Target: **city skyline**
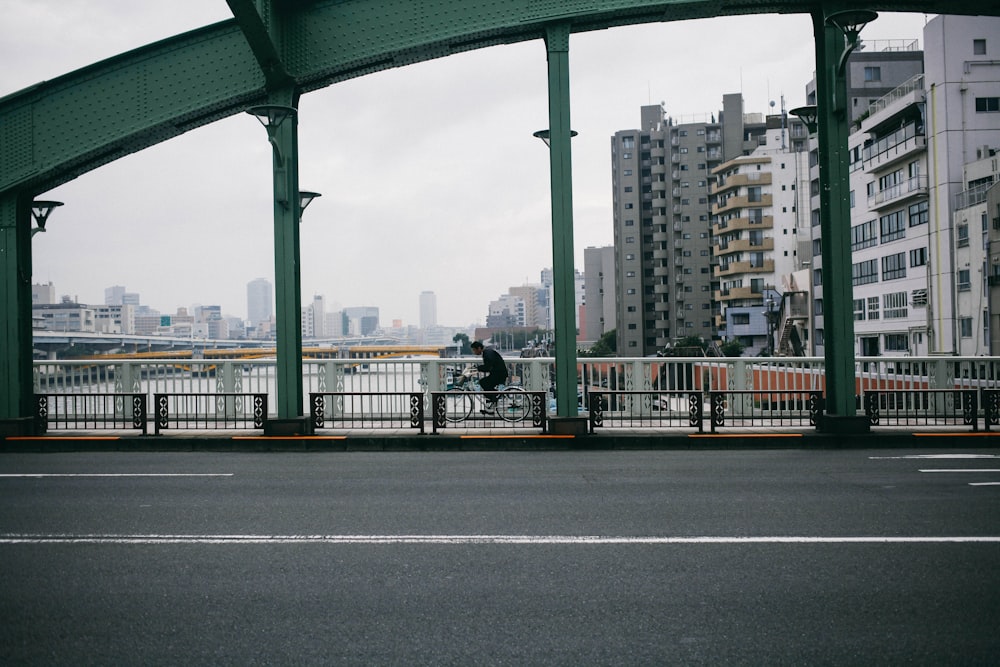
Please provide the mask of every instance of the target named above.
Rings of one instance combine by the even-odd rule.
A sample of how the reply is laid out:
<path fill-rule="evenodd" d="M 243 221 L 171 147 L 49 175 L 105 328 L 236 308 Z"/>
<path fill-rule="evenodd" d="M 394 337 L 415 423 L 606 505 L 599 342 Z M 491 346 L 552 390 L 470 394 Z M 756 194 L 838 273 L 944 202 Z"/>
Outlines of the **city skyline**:
<path fill-rule="evenodd" d="M 531 134 L 547 122 L 544 47 L 537 41 L 467 53 L 353 80 L 304 96 L 300 105 L 301 183 L 324 194 L 303 216 L 302 300 L 321 293 L 334 302 L 379 305 L 384 321 L 419 322 L 419 293 L 436 293 L 439 321 L 463 325 L 484 319 L 489 302 L 512 286 L 530 282 L 551 260 L 547 153 Z M 149 306 L 166 313 L 200 299 L 244 318 L 246 283 L 260 276 L 273 281 L 269 154 L 263 131 L 253 118 L 240 114 L 103 167 L 41 196 L 66 202 L 51 218 L 47 233 L 34 237 L 34 283 L 54 282 L 58 292 L 98 304 L 107 286 L 124 283 Z M 638 26 L 574 35 L 570 42 L 574 140 L 575 264 L 582 271 L 584 247 L 608 245 L 612 239 L 609 139 L 616 131 L 636 126 L 636 108 L 664 100 L 671 116 L 717 113 L 723 93 L 743 92 L 747 113 L 768 113 L 771 100 L 790 108 L 801 103 L 814 66 L 811 22 L 807 15 L 765 15 Z M 0 29 L 0 56 L 19 65 L 0 72 L 0 96 L 146 43 L 229 17 L 225 3 L 183 3 L 160 7 L 108 1 L 91 3 L 85 16 L 54 2 L 13 2 Z M 887 14 L 865 29 L 864 39 L 920 39 L 923 15 Z M 722 50 L 703 46 L 752 33 L 738 63 Z M 84 251 L 96 238 L 105 246 L 99 258 Z M 698 54 L 698 67 L 671 67 L 675 61 L 691 62 L 689 54 Z M 30 28 L 41 23 L 50 27 L 41 33 Z"/>

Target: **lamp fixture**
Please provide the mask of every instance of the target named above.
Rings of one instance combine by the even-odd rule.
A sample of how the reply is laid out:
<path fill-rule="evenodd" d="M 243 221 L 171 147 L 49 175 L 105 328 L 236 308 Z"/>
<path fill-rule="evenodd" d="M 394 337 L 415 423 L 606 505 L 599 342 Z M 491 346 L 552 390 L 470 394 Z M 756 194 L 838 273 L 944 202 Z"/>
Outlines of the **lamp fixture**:
<path fill-rule="evenodd" d="M 540 130 L 533 133 L 533 136 L 542 140 L 546 145 L 546 146 L 550 146 L 551 134 L 549 129 L 543 129 L 545 130 Z M 578 135 L 578 131 L 570 130 L 570 137 L 572 138 Z"/>
<path fill-rule="evenodd" d="M 32 202 L 31 209 L 32 216 L 37 226 L 31 230 L 32 236 L 37 233 L 45 232 L 47 219 L 54 209 L 65 204 L 63 202 L 42 200 L 37 200 Z"/>
<path fill-rule="evenodd" d="M 310 191 L 299 191 L 300 213 L 300 222 L 301 220 L 301 215 L 309 204 L 315 199 L 323 195 L 319 193 Z"/>
<path fill-rule="evenodd" d="M 798 117 L 806 126 L 810 134 L 816 133 L 818 125 L 818 107 L 815 105 L 806 105 L 789 110 L 789 114 Z"/>

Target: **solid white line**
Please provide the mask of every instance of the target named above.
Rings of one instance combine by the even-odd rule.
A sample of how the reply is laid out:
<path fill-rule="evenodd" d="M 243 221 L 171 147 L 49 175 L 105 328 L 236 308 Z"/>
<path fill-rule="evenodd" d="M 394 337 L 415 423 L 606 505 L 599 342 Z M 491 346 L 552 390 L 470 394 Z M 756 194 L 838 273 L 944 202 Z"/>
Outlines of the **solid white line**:
<path fill-rule="evenodd" d="M 1000 482 L 982 482 L 978 483 L 969 483 L 969 485 L 974 486 L 991 486 L 995 485 L 1000 486 Z"/>
<path fill-rule="evenodd" d="M 995 473 L 1000 472 L 1000 469 L 920 469 L 919 472 L 926 473 Z"/>
<path fill-rule="evenodd" d="M 64 535 L 0 534 L 0 544 L 280 544 L 434 544 L 439 545 L 490 544 L 543 545 L 663 545 L 746 544 L 926 544 L 949 543 L 1000 543 L 1000 536 L 946 536 L 900 537 L 859 536 L 851 537 L 774 536 L 740 537 L 590 536 L 471 535 L 114 535 Z"/>
<path fill-rule="evenodd" d="M 870 456 L 869 460 L 893 460 L 916 459 L 989 459 L 1000 458 L 1000 455 L 972 454 L 926 454 L 922 455 L 883 456 Z"/>
<path fill-rule="evenodd" d="M 230 477 L 234 475 L 233 473 L 94 473 L 90 474 L 80 473 L 68 473 L 64 474 L 46 473 L 22 473 L 20 474 L 0 474 L 1 478 L 36 478 L 59 477 L 86 477 L 107 478 L 130 477 Z"/>

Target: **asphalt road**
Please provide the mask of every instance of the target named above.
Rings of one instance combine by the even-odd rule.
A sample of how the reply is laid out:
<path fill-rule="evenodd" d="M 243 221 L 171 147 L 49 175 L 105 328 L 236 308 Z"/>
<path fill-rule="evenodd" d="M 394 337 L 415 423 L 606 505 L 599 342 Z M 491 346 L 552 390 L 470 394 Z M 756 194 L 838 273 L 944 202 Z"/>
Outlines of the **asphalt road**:
<path fill-rule="evenodd" d="M 892 451 L 849 451 L 293 453 L 287 454 L 141 453 L 0 454 L 0 664 L 136 664 L 581 665 L 744 664 L 748 665 L 997 664 L 1000 659 L 1000 454 L 996 450 Z"/>

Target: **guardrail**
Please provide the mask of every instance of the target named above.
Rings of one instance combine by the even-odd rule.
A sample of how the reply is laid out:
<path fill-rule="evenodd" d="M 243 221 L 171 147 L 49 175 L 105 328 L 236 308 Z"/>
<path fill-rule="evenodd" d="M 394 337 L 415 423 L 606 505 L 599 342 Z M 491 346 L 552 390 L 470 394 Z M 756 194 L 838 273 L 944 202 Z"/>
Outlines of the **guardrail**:
<path fill-rule="evenodd" d="M 450 424 L 457 428 L 483 428 L 512 430 L 540 428 L 542 433 L 547 432 L 547 411 L 545 407 L 546 392 L 534 391 L 522 391 L 515 395 L 526 400 L 527 404 L 519 406 L 517 418 L 507 419 L 498 414 L 486 415 L 480 414 L 479 410 L 483 405 L 483 399 L 489 396 L 492 400 L 511 395 L 506 391 L 440 391 L 431 393 L 432 432 L 436 434 Z M 449 420 L 449 399 L 454 400 L 457 395 L 460 400 L 469 402 L 468 415 L 455 421 Z M 503 409 L 503 398 L 495 408 L 499 411 Z"/>
<path fill-rule="evenodd" d="M 979 394 L 974 390 L 894 390 L 866 392 L 864 396 L 864 409 L 872 426 L 879 426 L 884 420 L 898 426 L 940 426 L 959 425 L 970 426 L 974 432 L 978 430 Z"/>
<path fill-rule="evenodd" d="M 163 431 L 171 428 L 191 430 L 214 429 L 237 429 L 244 428 L 263 429 L 267 413 L 267 394 L 217 393 L 183 394 L 154 394 L 155 434 L 159 435 Z"/>
<path fill-rule="evenodd" d="M 105 394 L 35 394 L 36 418 L 40 433 L 51 430 L 137 429 L 147 435 L 147 398 L 145 394 L 130 394 L 109 393 Z"/>
<path fill-rule="evenodd" d="M 361 393 L 339 392 L 311 392 L 309 396 L 311 408 L 311 421 L 314 429 L 332 428 L 337 429 L 365 429 L 410 428 L 418 429 L 421 435 L 425 432 L 424 402 L 422 393 L 416 392 L 365 392 Z"/>
<path fill-rule="evenodd" d="M 766 428 L 770 426 L 814 426 L 812 408 L 772 409 L 769 394 L 795 396 L 799 404 L 824 391 L 824 359 L 780 357 L 776 358 L 581 358 L 578 364 L 580 408 L 595 420 L 591 428 Z M 43 417 L 54 428 L 141 428 L 139 421 L 129 421 L 119 398 L 106 404 L 98 396 L 146 396 L 148 420 L 157 420 L 156 396 L 200 396 L 204 404 L 185 406 L 175 402 L 167 407 L 168 421 L 158 429 L 186 427 L 172 422 L 179 414 L 191 415 L 192 428 L 227 428 L 216 404 L 223 395 L 243 396 L 244 407 L 232 409 L 244 419 L 235 428 L 250 428 L 245 412 L 253 413 L 251 396 L 264 396 L 254 429 L 273 416 L 267 409 L 277 403 L 275 360 L 256 359 L 197 362 L 190 360 L 119 360 L 35 361 L 36 394 L 47 397 Z M 304 360 L 305 413 L 315 420 L 314 394 L 323 394 L 323 428 L 369 429 L 434 427 L 434 393 L 448 390 L 453 376 L 475 358 L 446 359 L 428 358 L 389 360 Z M 980 393 L 975 420 L 983 418 L 987 430 L 1000 427 L 1000 407 L 993 391 L 1000 386 L 1000 357 L 862 357 L 857 360 L 856 392 L 859 411 L 864 409 L 863 396 L 877 392 L 899 391 L 922 392 L 968 390 Z M 554 360 L 547 358 L 513 359 L 507 361 L 513 381 L 541 398 L 533 399 L 531 428 L 545 428 L 552 405 Z M 874 427 L 903 426 L 944 421 L 917 422 L 908 411 L 879 411 Z M 94 396 L 72 408 L 49 409 L 56 396 Z M 464 428 L 492 428 L 490 420 L 468 420 Z M 414 413 L 423 410 L 422 426 L 415 425 Z M 440 420 L 434 431 L 452 426 Z M 713 392 L 727 395 L 713 400 Z M 380 406 L 371 403 L 378 400 L 389 401 Z"/>

